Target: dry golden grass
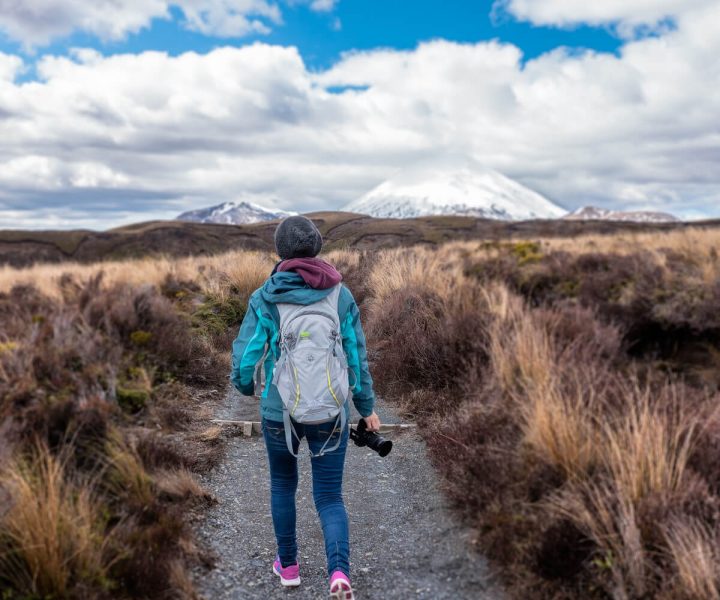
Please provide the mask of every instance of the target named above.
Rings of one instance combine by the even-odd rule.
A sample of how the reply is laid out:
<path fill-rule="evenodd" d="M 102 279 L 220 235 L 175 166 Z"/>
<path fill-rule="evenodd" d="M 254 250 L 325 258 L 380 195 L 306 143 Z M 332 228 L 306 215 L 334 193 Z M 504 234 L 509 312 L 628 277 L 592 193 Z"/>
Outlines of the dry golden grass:
<path fill-rule="evenodd" d="M 60 295 L 60 278 L 65 274 L 71 274 L 80 282 L 89 280 L 101 270 L 104 274 L 103 285 L 124 284 L 134 286 L 151 284 L 159 285 L 168 277 L 181 281 L 194 281 L 207 293 L 226 295 L 234 285 L 237 289 L 256 289 L 267 276 L 276 260 L 270 253 L 242 251 L 233 251 L 222 255 L 180 258 L 158 257 L 140 259 L 83 264 L 76 263 L 42 264 L 20 269 L 7 266 L 0 267 L 0 292 L 6 291 L 16 285 L 32 285 L 48 296 L 56 298 Z"/>
<path fill-rule="evenodd" d="M 595 415 L 588 409 L 588 402 L 578 389 L 573 395 L 564 394 L 557 385 L 551 385 L 546 388 L 533 390 L 528 394 L 526 402 L 520 404 L 519 411 L 522 416 L 522 424 L 525 442 L 541 460 L 560 469 L 567 478 L 580 479 L 587 477 L 593 467 L 598 464 L 602 450 L 600 445 Z M 592 396 L 592 390 L 587 391 Z"/>
<path fill-rule="evenodd" d="M 675 522 L 666 529 L 666 539 L 670 556 L 674 564 L 677 575 L 678 583 L 677 587 L 683 598 L 693 599 L 714 600 L 720 599 L 720 573 L 718 569 L 720 562 L 718 555 L 718 539 L 707 525 L 697 520 Z"/>
<path fill-rule="evenodd" d="M 697 268 L 704 283 L 713 283 L 720 275 L 720 228 L 693 227 L 669 232 L 624 232 L 612 234 L 593 234 L 570 237 L 531 238 L 515 237 L 497 242 L 477 241 L 464 241 L 450 242 L 434 248 L 420 246 L 380 251 L 370 274 L 370 289 L 374 298 L 381 299 L 406 285 L 429 285 L 444 297 L 463 284 L 464 275 L 459 267 L 463 259 L 470 257 L 475 260 L 494 258 L 507 254 L 507 248 L 528 241 L 537 241 L 542 255 L 554 251 L 563 251 L 574 255 L 586 253 L 604 253 L 622 256 L 644 252 L 660 267 L 666 264 L 668 253 L 673 253 Z M 353 254 L 353 250 L 343 250 L 343 259 Z"/>
<path fill-rule="evenodd" d="M 612 596 L 618 598 L 640 598 L 647 592 L 648 582 L 652 577 L 650 557 L 644 545 L 637 516 L 640 503 L 647 497 L 671 498 L 682 490 L 687 481 L 688 464 L 692 446 L 694 423 L 677 406 L 673 412 L 652 408 L 650 391 L 637 388 L 628 392 L 626 409 L 615 420 L 604 420 L 599 415 L 595 421 L 583 421 L 581 410 L 563 414 L 546 427 L 547 418 L 539 418 L 534 426 L 546 435 L 535 447 L 558 451 L 545 459 L 565 468 L 573 483 L 571 488 L 550 498 L 548 505 L 551 511 L 570 519 L 594 542 L 596 548 L 595 567 L 600 571 L 607 570 L 613 577 Z M 665 530 L 669 548 L 683 589 L 688 590 L 688 598 L 715 598 L 712 591 L 719 564 L 704 530 L 674 524 Z M 552 411 L 553 402 L 547 407 L 541 407 L 541 411 Z M 559 436 L 567 444 L 553 444 Z M 601 466 L 601 470 L 589 469 L 590 465 Z M 526 416 L 526 428 L 532 422 Z"/>
<path fill-rule="evenodd" d="M 699 260 L 712 258 L 712 248 L 720 247 L 720 229 L 714 228 L 694 227 L 665 232 L 645 232 L 633 233 L 625 232 L 610 234 L 594 234 L 565 238 L 549 238 L 542 240 L 543 248 L 549 250 L 561 250 L 573 253 L 592 252 L 597 252 L 626 255 L 644 251 L 672 250 L 688 257 L 695 257 Z"/>
<path fill-rule="evenodd" d="M 174 470 L 166 470 L 160 471 L 154 474 L 154 479 L 156 484 L 161 492 L 175 498 L 188 498 L 192 497 L 210 499 L 212 495 L 200 484 L 192 473 L 186 469 L 176 469 Z"/>
<path fill-rule="evenodd" d="M 82 577 L 86 581 L 103 581 L 110 566 L 105 551 L 107 540 L 102 506 L 97 499 L 91 482 L 77 482 L 66 476 L 66 470 L 62 460 L 53 456 L 44 446 L 38 446 L 31 457 L 17 459 L 5 468 L 0 478 L 0 485 L 8 490 L 11 498 L 9 508 L 0 521 L 0 572 L 17 589 L 27 590 L 37 597 L 65 598 L 72 587 L 73 579 Z"/>
<path fill-rule="evenodd" d="M 423 247 L 388 249 L 376 255 L 372 270 L 368 275 L 368 289 L 374 303 L 378 303 L 397 291 L 411 287 L 431 287 L 441 298 L 449 298 L 464 282 L 465 278 L 461 264 L 457 261 L 447 260 L 454 250 L 436 250 Z"/>
<path fill-rule="evenodd" d="M 696 427 L 693 418 L 685 414 L 679 400 L 670 408 L 653 408 L 652 398 L 657 392 L 635 386 L 626 393 L 627 406 L 618 419 L 604 422 L 601 452 L 615 488 L 623 497 L 634 503 L 652 494 L 670 495 L 679 490 L 685 480 Z"/>
<path fill-rule="evenodd" d="M 160 257 L 82 264 L 76 263 L 42 264 L 20 269 L 0 265 L 0 293 L 15 285 L 32 284 L 51 297 L 58 294 L 58 279 L 65 273 L 73 273 L 80 281 L 90 279 L 101 269 L 105 274 L 105 284 L 126 283 L 133 285 L 159 284 L 169 275 L 177 280 L 194 281 L 209 292 L 226 293 L 230 284 L 242 289 L 255 289 L 264 280 L 277 259 L 273 253 L 237 250 L 218 255 L 180 258 Z M 484 241 L 462 241 L 445 243 L 437 247 L 418 246 L 380 251 L 369 277 L 372 294 L 378 300 L 407 285 L 430 283 L 445 295 L 462 283 L 461 258 L 497 256 L 503 252 L 502 244 L 521 242 L 527 238 L 512 238 L 497 244 L 489 244 Z M 720 269 L 718 250 L 720 246 L 720 229 L 695 227 L 676 231 L 583 235 L 569 238 L 555 237 L 538 240 L 544 252 L 562 250 L 576 254 L 586 252 L 604 252 L 623 255 L 644 251 L 651 251 L 660 265 L 664 263 L 664 251 L 673 250 L 704 269 L 708 281 L 716 276 Z M 327 260 L 357 267 L 360 252 L 350 249 L 337 249 L 323 255 Z"/>
<path fill-rule="evenodd" d="M 209 443 L 210 442 L 216 442 L 221 439 L 223 433 L 223 429 L 220 425 L 215 425 L 207 428 L 198 433 L 196 437 L 201 441 Z M 208 419 L 212 414 L 207 408 L 208 412 Z"/>
<path fill-rule="evenodd" d="M 646 593 L 647 581 L 647 557 L 637 523 L 635 506 L 618 491 L 609 486 L 588 481 L 578 485 L 572 492 L 560 493 L 548 500 L 548 510 L 572 521 L 594 542 L 597 549 L 594 564 L 598 570 L 609 572 L 612 576 L 611 596 L 618 599 L 641 598 Z"/>
<path fill-rule="evenodd" d="M 199 284 L 204 291 L 214 295 L 224 302 L 230 294 L 237 294 L 237 290 L 256 290 L 268 276 L 276 261 L 273 256 L 267 253 L 251 252 L 236 252 L 238 251 L 209 258 L 198 264 L 192 265 L 191 269 L 197 269 L 201 274 Z M 186 280 L 198 281 L 198 276 L 185 277 Z"/>
<path fill-rule="evenodd" d="M 116 496 L 124 498 L 135 506 L 149 506 L 153 501 L 155 496 L 153 488 L 153 480 L 147 472 L 137 452 L 122 436 L 118 431 L 113 431 L 109 436 L 105 449 L 105 454 L 107 462 L 107 484 Z"/>
<path fill-rule="evenodd" d="M 547 332 L 535 324 L 533 319 L 529 317 L 521 299 L 516 296 L 512 296 L 504 286 L 492 286 L 485 295 L 490 312 L 495 316 L 489 332 L 490 358 L 496 377 L 508 394 L 525 394 L 529 391 L 536 391 L 540 394 L 551 386 L 554 365 L 557 360 Z"/>
<path fill-rule="evenodd" d="M 572 484 L 574 492 L 557 494 L 550 502 L 551 509 L 570 519 L 595 542 L 598 552 L 595 565 L 612 573 L 614 597 L 637 598 L 646 592 L 650 563 L 643 545 L 636 514 L 639 503 L 649 496 L 670 497 L 679 492 L 687 480 L 687 473 L 696 426 L 692 418 L 684 410 L 670 385 L 660 395 L 665 400 L 659 407 L 655 404 L 659 393 L 632 383 L 625 386 L 625 405 L 613 416 L 596 397 L 593 381 L 574 365 L 571 372 L 564 368 L 568 358 L 554 345 L 552 331 L 537 322 L 533 312 L 503 286 L 496 284 L 487 288 L 484 295 L 486 307 L 494 317 L 489 330 L 489 360 L 496 379 L 512 404 L 519 418 L 525 444 L 537 458 L 561 471 Z M 719 565 L 696 530 L 671 530 L 668 534 L 680 578 L 703 594 L 691 597 L 712 598 L 708 574 Z M 702 558 L 695 573 L 690 558 L 683 553 L 692 543 Z M 597 481 L 598 473 L 603 473 L 602 484 Z"/>
<path fill-rule="evenodd" d="M 349 248 L 345 248 L 341 249 L 335 249 L 323 255 L 326 260 L 333 264 L 341 264 L 351 268 L 356 268 L 359 266 L 360 258 L 360 252 Z"/>
<path fill-rule="evenodd" d="M 489 312 L 495 316 L 489 331 L 489 346 L 490 362 L 496 378 L 507 395 L 514 401 L 515 409 L 521 416 L 525 442 L 540 459 L 559 468 L 569 477 L 582 477 L 598 460 L 598 435 L 593 413 L 588 407 L 592 405 L 593 389 L 582 390 L 582 384 L 573 387 L 571 394 L 561 389 L 558 365 L 562 362 L 561 356 L 553 346 L 549 331 L 537 324 L 520 298 L 510 293 L 505 285 L 493 285 L 485 290 L 484 297 Z"/>

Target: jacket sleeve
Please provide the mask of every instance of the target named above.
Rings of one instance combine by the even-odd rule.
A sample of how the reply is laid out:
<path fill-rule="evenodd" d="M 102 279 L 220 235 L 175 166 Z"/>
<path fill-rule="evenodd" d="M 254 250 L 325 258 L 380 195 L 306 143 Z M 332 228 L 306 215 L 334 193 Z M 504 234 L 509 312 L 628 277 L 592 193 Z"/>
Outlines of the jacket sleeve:
<path fill-rule="evenodd" d="M 243 395 L 250 396 L 254 394 L 255 383 L 253 378 L 256 365 L 264 353 L 268 338 L 267 332 L 264 327 L 253 298 L 251 298 L 237 337 L 233 342 L 232 353 L 232 363 L 231 382 Z"/>
<path fill-rule="evenodd" d="M 375 394 L 373 390 L 373 383 L 368 366 L 366 342 L 360 319 L 360 314 L 356 302 L 347 288 L 342 288 L 346 296 L 344 300 L 347 307 L 345 311 L 341 328 L 341 333 L 343 340 L 343 345 L 351 372 L 350 379 L 352 386 L 354 405 L 362 417 L 368 416 L 373 412 L 375 401 Z"/>

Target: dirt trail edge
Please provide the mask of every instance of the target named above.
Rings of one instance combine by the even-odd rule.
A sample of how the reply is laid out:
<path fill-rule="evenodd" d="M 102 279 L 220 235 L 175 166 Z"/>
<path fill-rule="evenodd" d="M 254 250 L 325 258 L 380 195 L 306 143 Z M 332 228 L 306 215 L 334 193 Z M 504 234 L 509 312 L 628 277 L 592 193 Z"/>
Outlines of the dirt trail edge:
<path fill-rule="evenodd" d="M 490 576 L 486 562 L 469 547 L 466 533 L 449 512 L 437 487 L 436 475 L 426 456 L 425 447 L 417 432 L 410 430 L 392 434 L 394 450 L 384 459 L 366 448 L 358 448 L 351 441 L 348 448 L 343 490 L 351 526 L 351 576 L 358 600 L 397 598 L 498 600 L 504 597 Z M 205 476 L 203 483 L 219 500 L 195 526 L 199 539 L 217 555 L 215 569 L 197 569 L 193 575 L 199 590 L 207 600 L 289 598 L 297 600 L 327 598 L 327 579 L 322 533 L 312 499 L 310 466 L 306 442 L 301 447 L 300 482 L 297 497 L 297 520 L 299 555 L 302 583 L 297 589 L 283 589 L 271 569 L 276 552 L 269 504 L 269 479 L 263 437 L 235 437 L 230 440 L 226 457 L 218 467 Z M 239 395 L 233 389 L 218 410 L 217 419 L 260 420 L 257 400 Z M 401 422 L 388 405 L 380 401 L 376 409 L 384 423 Z"/>

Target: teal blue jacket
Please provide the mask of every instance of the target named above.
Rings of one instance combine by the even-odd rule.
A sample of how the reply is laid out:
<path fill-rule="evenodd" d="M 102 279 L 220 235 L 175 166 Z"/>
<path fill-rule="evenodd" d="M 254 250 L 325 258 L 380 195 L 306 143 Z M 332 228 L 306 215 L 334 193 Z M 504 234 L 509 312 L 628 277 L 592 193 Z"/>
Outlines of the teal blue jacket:
<path fill-rule="evenodd" d="M 276 421 L 283 421 L 282 402 L 276 387 L 272 383 L 272 375 L 275 363 L 279 357 L 279 314 L 276 303 L 311 304 L 330 294 L 331 289 L 315 289 L 308 286 L 300 275 L 292 271 L 276 272 L 257 290 L 251 295 L 246 313 L 237 337 L 233 343 L 231 382 L 244 395 L 253 395 L 255 390 L 255 372 L 258 362 L 265 356 L 264 364 L 266 383 L 261 395 L 261 414 L 264 418 Z M 373 411 L 375 399 L 373 384 L 368 365 L 365 337 L 361 326 L 359 310 L 351 293 L 343 284 L 338 303 L 342 341 L 351 373 L 350 378 L 353 403 L 361 416 L 369 416 Z"/>

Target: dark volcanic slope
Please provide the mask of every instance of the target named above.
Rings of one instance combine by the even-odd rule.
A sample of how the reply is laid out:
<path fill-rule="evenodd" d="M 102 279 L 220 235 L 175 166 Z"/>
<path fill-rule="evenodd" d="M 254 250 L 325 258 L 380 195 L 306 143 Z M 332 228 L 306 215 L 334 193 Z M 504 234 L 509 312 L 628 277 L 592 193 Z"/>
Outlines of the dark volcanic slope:
<path fill-rule="evenodd" d="M 171 221 L 153 221 L 101 232 L 87 231 L 0 231 L 0 264 L 22 266 L 38 262 L 60 262 L 70 260 L 81 262 L 137 257 L 152 254 L 165 254 L 176 256 L 199 254 L 213 254 L 237 248 L 254 249 L 265 249 L 268 243 L 247 229 L 239 226 Z"/>
<path fill-rule="evenodd" d="M 234 249 L 273 249 L 273 234 L 277 221 L 246 225 L 207 224 L 175 221 L 152 221 L 100 232 L 83 230 L 69 231 L 0 231 L 0 264 L 22 266 L 38 262 L 60 262 L 68 260 L 83 262 L 134 257 L 162 253 L 175 256 L 218 253 Z M 391 219 L 376 219 L 358 214 L 339 212 L 321 212 L 308 214 L 318 225 L 326 239 L 326 248 L 350 247 L 364 249 L 416 244 L 436 244 L 451 240 L 482 239 L 501 239 L 509 236 L 534 237 L 571 236 L 586 233 L 609 233 L 623 231 L 664 231 L 691 226 L 720 227 L 720 220 L 691 223 L 667 223 L 657 224 L 592 221 L 549 220 L 510 222 L 454 216 L 443 216 L 401 220 Z"/>

